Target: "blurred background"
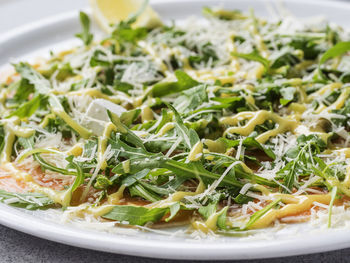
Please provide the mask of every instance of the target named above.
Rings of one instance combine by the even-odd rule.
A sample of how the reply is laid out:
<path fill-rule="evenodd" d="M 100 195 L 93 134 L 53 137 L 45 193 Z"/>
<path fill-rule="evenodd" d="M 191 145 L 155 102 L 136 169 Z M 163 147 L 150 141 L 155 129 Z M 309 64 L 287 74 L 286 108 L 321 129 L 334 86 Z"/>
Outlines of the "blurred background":
<path fill-rule="evenodd" d="M 6 31 L 22 25 L 32 21 L 47 17 L 69 10 L 73 10 L 80 9 L 88 6 L 88 0 L 49 0 L 45 1 L 35 0 L 0 0 L 0 32 Z"/>

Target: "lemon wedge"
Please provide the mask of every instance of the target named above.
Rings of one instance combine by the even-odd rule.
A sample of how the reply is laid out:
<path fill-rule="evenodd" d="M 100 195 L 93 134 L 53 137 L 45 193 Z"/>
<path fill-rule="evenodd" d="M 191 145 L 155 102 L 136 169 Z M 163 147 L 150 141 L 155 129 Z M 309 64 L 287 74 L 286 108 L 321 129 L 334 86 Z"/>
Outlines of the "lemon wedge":
<path fill-rule="evenodd" d="M 132 15 L 138 12 L 142 7 L 144 3 L 144 0 L 90 0 L 90 4 L 94 16 L 101 28 L 107 33 L 111 33 L 112 29 L 111 24 L 115 24 L 130 17 Z M 148 5 L 147 5 L 142 13 L 138 17 L 136 21 L 133 25 L 133 27 L 143 27 L 152 28 L 162 24 L 158 14 Z"/>

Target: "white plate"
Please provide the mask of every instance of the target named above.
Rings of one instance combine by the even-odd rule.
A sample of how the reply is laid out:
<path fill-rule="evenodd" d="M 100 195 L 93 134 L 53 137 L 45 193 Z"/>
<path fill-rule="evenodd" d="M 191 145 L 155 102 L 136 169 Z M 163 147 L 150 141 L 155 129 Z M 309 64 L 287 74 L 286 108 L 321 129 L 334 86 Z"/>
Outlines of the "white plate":
<path fill-rule="evenodd" d="M 7 226 L 36 236 L 71 245 L 98 250 L 132 255 L 163 258 L 182 259 L 244 259 L 274 257 L 320 252 L 350 247 L 350 229 L 317 231 L 309 225 L 288 226 L 277 235 L 271 235 L 270 239 L 243 239 L 235 237 L 226 237 L 215 239 L 194 240 L 183 236 L 177 237 L 171 237 L 157 233 L 141 232 L 136 235 L 121 233 L 117 234 L 81 229 L 76 226 L 69 226 L 42 219 L 38 213 L 32 214 L 0 204 L 0 223 Z M 80 30 L 77 10 L 57 16 L 21 27 L 0 36 L 0 65 L 4 65 L 11 61 L 48 54 L 48 50 L 63 47 L 74 43 L 73 35 Z M 266 6 L 270 1 L 239 0 L 235 1 L 193 0 L 170 0 L 165 3 L 160 1 L 153 1 L 152 4 L 163 18 L 179 20 L 194 14 L 200 15 L 201 7 L 220 4 L 224 7 L 228 8 L 246 10 L 252 6 L 255 10 L 257 15 L 269 16 Z M 303 17 L 325 14 L 327 18 L 344 26 L 350 26 L 348 15 L 350 11 L 350 5 L 341 2 L 313 1 L 285 1 L 286 7 L 294 14 Z"/>

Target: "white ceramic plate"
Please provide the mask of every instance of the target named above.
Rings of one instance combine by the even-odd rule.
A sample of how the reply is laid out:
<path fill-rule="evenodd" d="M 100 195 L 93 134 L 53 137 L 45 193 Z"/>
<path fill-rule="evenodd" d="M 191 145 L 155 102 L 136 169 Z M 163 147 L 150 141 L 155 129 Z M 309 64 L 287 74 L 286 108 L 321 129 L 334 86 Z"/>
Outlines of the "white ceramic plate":
<path fill-rule="evenodd" d="M 195 240 L 185 236 L 170 236 L 157 233 L 142 232 L 132 235 L 124 233 L 108 233 L 82 229 L 76 226 L 59 224 L 42 218 L 40 213 L 29 213 L 0 204 L 0 223 L 9 227 L 43 238 L 71 245 L 98 250 L 132 255 L 163 258 L 184 259 L 244 259 L 274 257 L 320 252 L 350 247 L 350 228 L 325 230 L 319 231 L 321 226 L 301 225 L 289 226 L 275 234 L 271 233 L 270 238 L 266 240 L 257 236 L 253 238 L 225 237 L 214 239 Z M 77 9 L 68 13 L 65 13 L 21 27 L 0 36 L 0 65 L 6 65 L 10 61 L 32 58 L 39 56 L 45 56 L 52 49 L 63 48 L 74 43 L 73 35 L 80 30 Z M 164 19 L 171 19 L 180 20 L 191 15 L 199 15 L 203 6 L 221 5 L 227 8 L 246 10 L 252 6 L 255 10 L 257 15 L 268 17 L 269 14 L 265 4 L 273 1 L 239 0 L 235 1 L 195 0 L 171 0 L 166 2 L 156 1 L 152 2 L 153 7 L 159 12 Z M 285 1 L 285 7 L 297 16 L 304 17 L 324 14 L 328 19 L 344 26 L 350 26 L 348 15 L 350 11 L 350 5 L 344 2 L 293 0 L 295 1 Z M 265 229 L 266 234 L 271 230 Z"/>

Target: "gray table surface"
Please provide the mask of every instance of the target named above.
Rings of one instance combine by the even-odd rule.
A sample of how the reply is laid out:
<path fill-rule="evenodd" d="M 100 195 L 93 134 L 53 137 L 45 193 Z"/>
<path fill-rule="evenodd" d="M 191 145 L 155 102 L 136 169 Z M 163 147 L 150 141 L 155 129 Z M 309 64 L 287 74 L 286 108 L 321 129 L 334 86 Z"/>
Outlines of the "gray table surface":
<path fill-rule="evenodd" d="M 136 257 L 106 253 L 73 247 L 45 240 L 16 231 L 0 225 L 0 263 L 14 262 L 19 263 L 35 262 L 37 263 L 44 262 L 101 262 L 105 263 L 114 262 L 139 263 L 164 263 L 180 262 L 181 261 L 154 259 Z M 87 0 L 52 0 L 43 2 L 42 0 L 0 0 L 0 33 L 21 25 L 33 20 L 37 20 L 69 9 L 81 9 L 87 5 Z M 321 253 L 310 255 L 283 258 L 243 261 L 249 263 L 273 263 L 282 262 L 287 263 L 308 262 L 312 263 L 317 262 L 319 263 L 328 262 L 336 263 L 341 262 L 350 262 L 350 249 L 346 249 L 325 253 Z M 200 262 L 214 262 L 212 261 L 197 261 Z M 29 8 L 32 11 L 28 12 Z"/>

